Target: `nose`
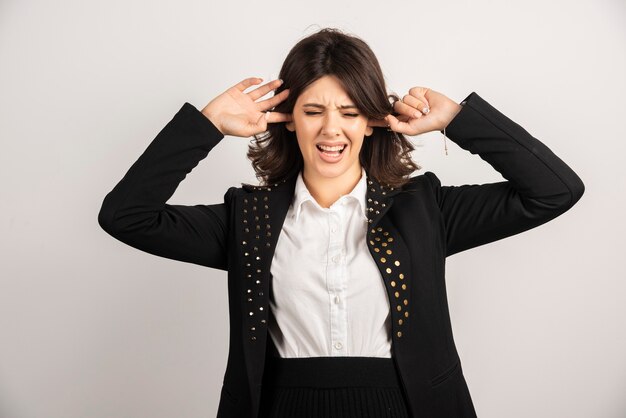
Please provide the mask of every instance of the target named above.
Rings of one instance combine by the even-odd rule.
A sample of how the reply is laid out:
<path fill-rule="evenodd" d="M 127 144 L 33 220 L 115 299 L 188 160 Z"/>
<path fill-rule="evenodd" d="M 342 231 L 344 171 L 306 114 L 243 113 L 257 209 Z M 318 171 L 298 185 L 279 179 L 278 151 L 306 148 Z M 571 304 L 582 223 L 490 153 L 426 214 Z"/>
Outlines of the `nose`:
<path fill-rule="evenodd" d="M 330 111 L 325 114 L 323 122 L 322 131 L 322 135 L 327 136 L 335 136 L 340 135 L 340 128 L 339 117 L 335 115 L 335 112 Z"/>

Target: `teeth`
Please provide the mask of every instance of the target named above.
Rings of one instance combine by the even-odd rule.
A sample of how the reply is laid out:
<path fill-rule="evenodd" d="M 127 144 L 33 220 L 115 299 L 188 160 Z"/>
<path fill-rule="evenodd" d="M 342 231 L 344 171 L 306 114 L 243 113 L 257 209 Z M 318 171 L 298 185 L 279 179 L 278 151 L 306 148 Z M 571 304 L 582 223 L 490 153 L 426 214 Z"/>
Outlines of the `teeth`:
<path fill-rule="evenodd" d="M 331 147 L 319 144 L 318 147 L 325 151 L 342 151 L 345 146 L 345 144 L 340 146 L 335 146 Z"/>

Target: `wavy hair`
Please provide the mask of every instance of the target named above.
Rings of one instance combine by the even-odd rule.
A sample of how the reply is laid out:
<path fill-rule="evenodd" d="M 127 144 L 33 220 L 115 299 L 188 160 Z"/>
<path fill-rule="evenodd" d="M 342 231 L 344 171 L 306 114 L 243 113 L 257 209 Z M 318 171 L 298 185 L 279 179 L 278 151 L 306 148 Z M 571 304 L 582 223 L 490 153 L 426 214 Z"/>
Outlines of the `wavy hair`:
<path fill-rule="evenodd" d="M 289 96 L 271 111 L 292 114 L 297 97 L 312 83 L 326 75 L 335 76 L 360 111 L 368 118 L 382 119 L 388 114 L 394 114 L 393 105 L 399 98 L 395 93 L 387 94 L 383 74 L 375 54 L 363 40 L 334 28 L 324 28 L 302 39 L 291 49 L 284 61 L 278 78 L 284 81 L 274 92 L 275 96 L 288 87 L 290 91 Z M 421 168 L 411 158 L 411 153 L 415 148 L 403 134 L 388 130 L 384 127 L 374 127 L 371 136 L 365 136 L 359 156 L 360 163 L 373 178 L 383 185 L 399 188 L 407 182 L 411 173 Z M 249 145 L 247 154 L 262 185 L 274 184 L 298 173 L 303 167 L 303 158 L 297 142 L 296 133 L 288 130 L 284 122 L 268 124 L 268 130 L 261 135 L 256 135 Z"/>

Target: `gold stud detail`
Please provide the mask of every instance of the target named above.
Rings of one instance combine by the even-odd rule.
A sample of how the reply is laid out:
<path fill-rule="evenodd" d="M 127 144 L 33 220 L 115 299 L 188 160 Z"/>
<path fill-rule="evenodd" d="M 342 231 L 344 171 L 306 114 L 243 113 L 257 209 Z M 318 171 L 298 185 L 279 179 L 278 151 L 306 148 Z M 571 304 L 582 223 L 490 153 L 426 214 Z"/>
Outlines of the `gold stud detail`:
<path fill-rule="evenodd" d="M 386 258 L 384 257 L 383 257 L 380 259 L 382 263 L 385 263 L 386 262 Z"/>
<path fill-rule="evenodd" d="M 402 337 L 402 332 L 398 331 L 397 334 L 398 337 Z"/>
<path fill-rule="evenodd" d="M 387 268 L 386 271 L 387 273 L 391 273 L 392 269 L 391 271 L 391 268 Z"/>
<path fill-rule="evenodd" d="M 397 266 L 401 265 L 400 264 L 400 261 L 397 260 L 393 263 Z"/>
<path fill-rule="evenodd" d="M 391 281 L 390 283 L 392 287 L 395 287 L 396 286 L 396 282 L 395 281 Z"/>
<path fill-rule="evenodd" d="M 403 324 L 403 320 L 401 319 L 399 319 L 398 322 L 399 325 L 402 325 Z"/>

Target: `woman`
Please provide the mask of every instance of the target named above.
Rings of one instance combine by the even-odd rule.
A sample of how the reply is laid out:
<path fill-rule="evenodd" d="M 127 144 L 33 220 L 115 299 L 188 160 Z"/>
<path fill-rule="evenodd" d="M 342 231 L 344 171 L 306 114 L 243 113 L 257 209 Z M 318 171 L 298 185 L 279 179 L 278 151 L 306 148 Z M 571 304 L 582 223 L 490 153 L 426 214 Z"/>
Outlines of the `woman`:
<path fill-rule="evenodd" d="M 102 228 L 122 242 L 155 255 L 228 271 L 230 348 L 217 417 L 476 417 L 452 334 L 445 288 L 445 257 L 534 228 L 564 213 L 578 201 L 585 190 L 581 179 L 550 149 L 473 92 L 459 105 L 441 93 L 425 87 L 412 87 L 402 99 L 388 94 L 376 56 L 362 40 L 333 29 L 324 29 L 298 42 L 285 59 L 278 79 L 244 92 L 263 80 L 248 77 L 209 102 L 201 111 L 186 102 L 104 200 L 98 219 Z M 186 175 L 226 136 L 256 137 L 247 153 L 262 184 L 229 188 L 220 204 L 185 206 L 166 203 Z M 411 161 L 412 144 L 403 136 L 438 130 L 472 154 L 477 154 L 502 174 L 506 181 L 479 185 L 442 186 L 434 172 L 408 177 L 420 167 Z M 273 90 L 274 97 L 259 100 Z"/>

